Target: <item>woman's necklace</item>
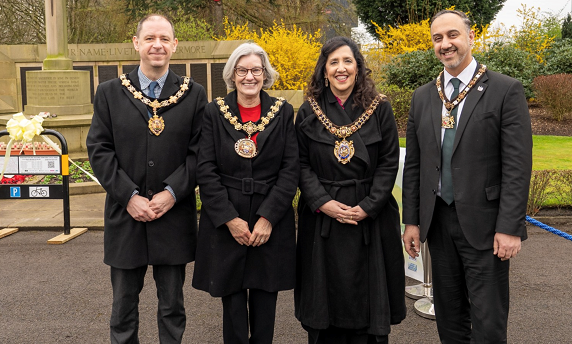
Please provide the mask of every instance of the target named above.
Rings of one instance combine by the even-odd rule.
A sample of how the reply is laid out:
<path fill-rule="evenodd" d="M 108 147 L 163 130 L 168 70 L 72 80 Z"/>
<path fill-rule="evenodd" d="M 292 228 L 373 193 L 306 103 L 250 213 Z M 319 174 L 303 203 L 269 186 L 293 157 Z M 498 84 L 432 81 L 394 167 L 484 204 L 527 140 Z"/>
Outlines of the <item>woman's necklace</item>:
<path fill-rule="evenodd" d="M 126 76 L 126 74 L 122 74 L 120 77 L 123 86 L 124 86 L 132 93 L 134 97 L 153 109 L 153 117 L 150 118 L 148 122 L 148 127 L 154 135 L 159 136 L 165 128 L 165 124 L 163 118 L 157 114 L 157 109 L 169 106 L 178 102 L 178 101 L 189 89 L 190 77 L 183 77 L 183 84 L 181 84 L 179 90 L 167 99 L 160 102 L 156 99 L 152 100 L 144 95 L 143 93 L 132 86 L 130 81 Z"/>
<path fill-rule="evenodd" d="M 483 75 L 487 68 L 486 65 L 482 65 L 478 71 L 466 87 L 458 94 L 456 98 L 451 101 L 448 100 L 443 91 L 441 84 L 441 79 L 443 74 L 443 70 L 439 75 L 436 82 L 436 86 L 440 97 L 448 113 L 442 116 L 442 128 L 454 128 L 455 121 L 454 117 L 450 115 L 452 110 L 465 98 L 468 93 Z"/>
<path fill-rule="evenodd" d="M 340 163 L 345 164 L 349 163 L 355 152 L 355 149 L 353 144 L 353 140 L 348 141 L 346 138 L 356 132 L 367 122 L 374 112 L 384 96 L 379 93 L 374 99 L 366 111 L 351 124 L 344 126 L 339 126 L 332 123 L 328 117 L 324 113 L 316 101 L 313 97 L 309 97 L 308 100 L 316 116 L 330 133 L 343 140 L 335 142 L 334 154 Z"/>
<path fill-rule="evenodd" d="M 268 123 L 274 118 L 276 113 L 280 110 L 280 108 L 285 101 L 284 97 L 278 97 L 274 105 L 270 107 L 270 110 L 265 117 L 262 117 L 259 124 L 256 124 L 251 121 L 243 124 L 238 120 L 237 116 L 233 116 L 228 110 L 229 106 L 225 104 L 223 97 L 218 97 L 216 100 L 221 112 L 224 116 L 234 127 L 236 131 L 244 131 L 249 137 L 238 140 L 235 144 L 235 150 L 238 155 L 245 158 L 253 158 L 258 154 L 256 143 L 250 138 L 254 133 L 263 131 Z"/>

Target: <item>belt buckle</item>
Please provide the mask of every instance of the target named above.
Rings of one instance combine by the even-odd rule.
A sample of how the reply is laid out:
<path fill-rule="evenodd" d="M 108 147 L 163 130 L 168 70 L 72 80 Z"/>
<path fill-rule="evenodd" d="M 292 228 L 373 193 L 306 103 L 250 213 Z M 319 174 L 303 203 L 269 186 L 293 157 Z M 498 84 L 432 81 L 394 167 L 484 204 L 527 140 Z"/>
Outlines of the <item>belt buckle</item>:
<path fill-rule="evenodd" d="M 250 195 L 254 194 L 254 182 L 253 178 L 243 178 L 242 181 L 242 193 L 245 195 Z"/>

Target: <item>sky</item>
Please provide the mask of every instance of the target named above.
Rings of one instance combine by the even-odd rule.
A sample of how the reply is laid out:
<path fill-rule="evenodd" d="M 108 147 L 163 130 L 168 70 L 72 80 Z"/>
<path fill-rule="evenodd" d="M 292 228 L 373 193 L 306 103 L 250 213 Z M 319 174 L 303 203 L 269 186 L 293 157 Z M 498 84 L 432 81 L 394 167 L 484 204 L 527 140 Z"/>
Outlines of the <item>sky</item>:
<path fill-rule="evenodd" d="M 506 0 L 502 9 L 497 15 L 495 21 L 491 24 L 494 26 L 497 22 L 502 22 L 505 26 L 509 27 L 513 25 L 519 27 L 523 19 L 517 16 L 517 9 L 521 8 L 521 4 L 525 4 L 529 8 L 531 7 L 540 8 L 541 14 L 548 13 L 554 14 L 563 19 L 572 9 L 571 4 L 572 0 Z"/>

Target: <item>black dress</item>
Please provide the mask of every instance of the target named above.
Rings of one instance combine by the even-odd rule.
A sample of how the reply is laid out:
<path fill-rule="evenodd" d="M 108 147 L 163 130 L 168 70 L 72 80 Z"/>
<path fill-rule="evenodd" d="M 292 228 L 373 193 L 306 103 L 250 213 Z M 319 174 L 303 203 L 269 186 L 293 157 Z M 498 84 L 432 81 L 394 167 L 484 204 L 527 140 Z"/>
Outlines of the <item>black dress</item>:
<path fill-rule="evenodd" d="M 296 122 L 299 143 L 301 172 L 300 187 L 302 195 L 299 205 L 298 245 L 297 252 L 297 283 L 295 291 L 296 318 L 309 330 L 319 330 L 333 327 L 356 330 L 356 332 L 379 336 L 387 335 L 390 331 L 390 324 L 395 324 L 404 319 L 406 313 L 404 297 L 404 260 L 402 251 L 399 212 L 398 206 L 392 194 L 399 158 L 398 135 L 394 118 L 389 101 L 380 103 L 374 113 L 361 129 L 347 139 L 353 141 L 356 153 L 348 164 L 340 164 L 334 154 L 335 141 L 342 141 L 327 131 L 313 112 L 309 103 L 305 102 L 299 110 Z M 351 96 L 342 108 L 328 88 L 317 102 L 330 120 L 337 125 L 350 124 L 364 112 L 362 107 L 353 108 Z M 341 223 L 318 211 L 318 208 L 330 200 L 336 200 L 350 206 L 359 205 L 369 215 L 356 226 Z"/>
<path fill-rule="evenodd" d="M 293 107 L 285 102 L 276 115 L 257 137 L 258 155 L 251 159 L 240 157 L 234 150 L 235 142 L 247 135 L 242 131 L 237 131 L 222 114 L 214 100 L 205 109 L 198 162 L 197 180 L 199 184 L 202 203 L 196 259 L 192 284 L 195 288 L 209 292 L 212 296 L 219 297 L 230 295 L 245 289 L 259 289 L 269 292 L 293 289 L 295 284 L 295 219 L 292 201 L 297 189 L 299 174 L 299 163 L 296 134 L 293 122 Z M 261 215 L 272 223 L 272 232 L 268 242 L 258 247 L 242 246 L 234 239 L 225 223 L 237 217 L 247 221 L 251 231 Z M 266 115 L 276 100 L 261 90 L 261 118 Z M 240 118 L 236 91 L 224 97 L 230 112 Z"/>

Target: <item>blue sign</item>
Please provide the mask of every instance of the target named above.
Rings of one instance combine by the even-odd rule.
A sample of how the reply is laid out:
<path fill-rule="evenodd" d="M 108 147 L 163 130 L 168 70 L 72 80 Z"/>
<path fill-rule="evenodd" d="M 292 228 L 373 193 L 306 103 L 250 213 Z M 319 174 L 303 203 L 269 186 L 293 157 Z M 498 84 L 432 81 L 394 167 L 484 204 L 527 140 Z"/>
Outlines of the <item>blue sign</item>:
<path fill-rule="evenodd" d="M 20 198 L 21 196 L 21 188 L 19 187 L 10 187 L 10 197 L 13 198 Z"/>

